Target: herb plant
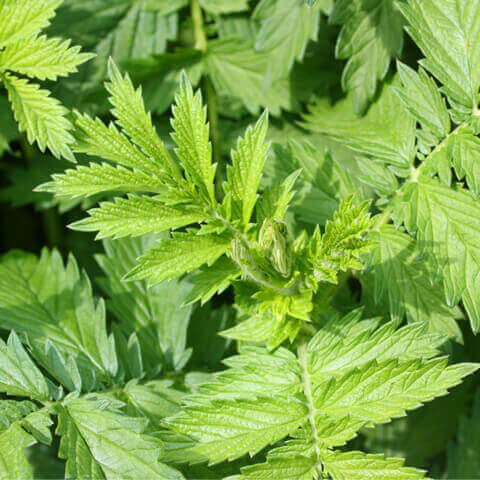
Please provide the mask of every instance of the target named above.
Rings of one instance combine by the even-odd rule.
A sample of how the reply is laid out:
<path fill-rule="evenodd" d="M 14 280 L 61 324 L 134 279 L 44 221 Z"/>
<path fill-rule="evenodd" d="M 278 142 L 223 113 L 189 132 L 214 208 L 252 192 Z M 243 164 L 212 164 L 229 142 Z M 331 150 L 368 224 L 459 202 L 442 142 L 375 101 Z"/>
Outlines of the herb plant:
<path fill-rule="evenodd" d="M 0 478 L 304 480 L 471 478 L 480 475 L 480 391 L 478 386 L 480 311 L 480 216 L 478 167 L 480 156 L 480 1 L 476 0 L 251 0 L 92 0 L 0 0 L 0 103 L 2 168 L 9 172 L 10 185 L 1 187 L 0 198 L 23 208 L 16 213 L 40 218 L 46 243 L 21 250 L 25 235 L 21 233 L 0 260 Z"/>

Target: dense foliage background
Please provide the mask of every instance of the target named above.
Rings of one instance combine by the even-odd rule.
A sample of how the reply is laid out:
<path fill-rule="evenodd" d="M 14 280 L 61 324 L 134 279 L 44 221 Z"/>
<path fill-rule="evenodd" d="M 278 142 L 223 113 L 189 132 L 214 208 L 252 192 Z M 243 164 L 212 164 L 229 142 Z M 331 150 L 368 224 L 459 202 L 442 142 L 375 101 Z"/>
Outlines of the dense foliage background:
<path fill-rule="evenodd" d="M 296 193 L 286 218 L 295 236 L 304 229 L 312 235 L 316 224 L 323 228 L 345 198 L 352 194 L 357 201 L 372 200 L 370 211 L 377 218 L 408 173 L 411 160 L 408 145 L 415 142 L 424 158 L 435 143 L 435 128 L 419 130 L 394 92 L 425 55 L 403 28 L 410 23 L 393 0 L 319 0 L 307 3 L 302 0 L 63 0 L 44 34 L 66 38 L 96 56 L 80 65 L 77 73 L 57 80 L 38 81 L 69 109 L 101 117 L 108 124 L 112 117 L 104 84 L 108 77 L 108 59 L 113 59 L 123 73 L 128 71 L 135 85 L 141 85 L 146 108 L 152 112 L 155 129 L 171 152 L 174 146 L 170 133 L 171 106 L 183 71 L 200 91 L 207 106 L 214 160 L 218 163 L 217 178 L 225 179 L 230 152 L 240 135 L 268 108 L 270 121 L 267 137 L 272 143 L 259 190 L 265 192 L 297 170 Z M 94 233 L 74 230 L 65 227 L 85 217 L 85 210 L 117 195 L 106 192 L 86 198 L 66 199 L 32 189 L 74 166 L 67 160 L 39 150 L 18 128 L 4 88 L 0 85 L 0 252 L 20 249 L 40 255 L 43 248 L 57 249 L 65 260 L 71 253 L 91 280 L 94 296 L 115 297 L 112 277 L 117 280 L 127 271 L 117 272 L 107 262 L 120 259 L 130 268 L 134 266 L 134 254 L 156 242 L 156 238 L 96 241 Z M 473 302 L 459 294 L 447 306 L 443 284 L 407 234 L 399 240 L 391 226 L 391 243 L 378 238 L 372 240 L 383 245 L 364 257 L 365 271 L 341 273 L 328 298 L 330 305 L 319 305 L 319 319 L 363 307 L 364 317 L 382 316 L 399 322 L 425 321 L 433 331 L 448 334 L 450 339 L 441 349 L 454 362 L 480 362 L 479 316 Z M 406 416 L 361 432 L 347 448 L 405 458 L 408 466 L 428 469 L 431 478 L 480 478 L 480 376 L 474 373 L 445 395 Z M 187 297 L 177 288 L 162 284 L 152 289 L 157 315 L 165 317 L 161 349 L 164 356 L 163 375 L 173 380 L 178 389 L 191 390 L 207 378 L 201 375 L 222 370 L 222 360 L 237 352 L 236 342 L 216 334 L 236 324 L 239 309 L 234 306 L 234 290 L 230 286 L 203 306 L 198 302 L 178 311 L 177 306 Z M 479 147 L 462 166 L 438 163 L 432 169 L 454 189 L 456 180 L 477 195 Z M 29 458 L 39 478 L 61 478 L 64 465 L 51 448 L 39 443 L 29 448 Z M 186 478 L 222 478 L 237 474 L 244 458 L 220 467 L 186 469 Z M 455 124 L 466 122 L 464 105 L 455 95 L 451 115 Z M 107 312 L 108 323 L 124 322 L 121 301 Z M 458 3 L 473 16 L 480 17 L 479 1 L 465 0 Z M 429 20 L 437 14 L 434 0 L 425 0 L 425 18 Z M 75 153 L 79 165 L 88 165 L 92 158 L 83 153 Z M 0 319 L 5 318 L 6 306 L 0 305 Z M 426 88 L 411 94 L 427 97 Z M 456 2 L 442 1 L 449 9 Z M 477 46 L 480 52 L 480 33 L 476 36 Z M 61 275 L 52 267 L 51 275 Z"/>

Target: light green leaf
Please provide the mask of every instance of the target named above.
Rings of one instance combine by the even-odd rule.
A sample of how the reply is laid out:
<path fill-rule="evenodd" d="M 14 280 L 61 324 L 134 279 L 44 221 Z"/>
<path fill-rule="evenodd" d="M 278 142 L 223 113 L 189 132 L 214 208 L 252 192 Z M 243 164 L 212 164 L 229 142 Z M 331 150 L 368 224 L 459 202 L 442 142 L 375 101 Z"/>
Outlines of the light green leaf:
<path fill-rule="evenodd" d="M 110 59 L 108 64 L 110 82 L 106 84 L 107 91 L 111 94 L 109 100 L 113 107 L 112 112 L 117 119 L 117 123 L 123 130 L 147 156 L 156 161 L 167 173 L 175 178 L 179 176 L 179 171 L 178 167 L 166 149 L 153 126 L 150 113 L 146 111 L 142 96 L 142 92 L 141 88 L 135 89 L 128 75 L 122 76 L 119 71 L 114 62 Z"/>
<path fill-rule="evenodd" d="M 326 473 L 330 475 L 333 480 L 363 480 L 370 477 L 380 480 L 414 480 L 426 478 L 423 471 L 404 466 L 404 461 L 400 459 L 386 458 L 382 455 L 368 455 L 361 452 L 325 452 L 323 456 L 324 464 Z"/>
<path fill-rule="evenodd" d="M 85 196 L 89 196 L 109 191 L 117 191 L 133 193 L 136 192 L 144 192 L 159 193 L 163 191 L 157 178 L 142 171 L 138 170 L 132 170 L 119 166 L 115 166 L 105 163 L 99 164 L 93 163 L 88 166 L 79 166 L 75 169 L 68 169 L 62 174 L 57 173 L 52 175 L 52 181 L 42 184 L 35 189 L 36 192 L 49 192 L 54 194 L 59 197 L 75 198 Z"/>
<path fill-rule="evenodd" d="M 184 206 L 167 206 L 152 197 L 129 195 L 127 199 L 123 198 L 117 198 L 112 202 L 102 202 L 99 207 L 88 211 L 89 217 L 73 223 L 69 227 L 79 231 L 98 231 L 97 239 L 111 237 L 116 239 L 128 236 L 137 236 L 149 233 L 159 233 L 171 229 L 176 229 L 194 223 L 199 223 L 205 219 L 205 215 L 201 210 Z"/>
<path fill-rule="evenodd" d="M 193 449 L 195 453 L 206 456 L 212 463 L 217 463 L 227 460 L 233 460 L 247 453 L 252 456 L 266 446 L 279 440 L 296 430 L 300 425 L 306 421 L 307 410 L 303 403 L 293 398 L 280 397 L 272 398 L 264 398 L 260 397 L 256 400 L 225 400 L 217 404 L 214 400 L 211 405 L 191 406 L 183 408 L 177 416 L 167 420 L 168 425 L 176 431 L 190 436 L 200 441 Z"/>
<path fill-rule="evenodd" d="M 377 90 L 378 82 L 384 79 L 389 69 L 391 59 L 401 54 L 403 43 L 403 18 L 394 1 L 390 0 L 341 0 L 336 2 L 329 19 L 332 24 L 344 25 L 337 40 L 336 51 L 336 56 L 341 59 L 349 59 L 343 72 L 342 81 L 343 88 L 348 92 L 352 92 L 352 96 L 355 112 L 361 114 L 365 113 Z"/>
<path fill-rule="evenodd" d="M 403 361 L 391 360 L 380 363 L 373 361 L 360 368 L 352 371 L 339 378 L 324 382 L 315 387 L 314 396 L 316 409 L 334 418 L 341 418 L 348 415 L 352 418 L 375 423 L 384 423 L 389 421 L 393 418 L 405 415 L 406 411 L 420 406 L 422 402 L 431 400 L 437 396 L 446 395 L 447 389 L 459 384 L 462 378 L 476 371 L 480 366 L 473 364 L 460 364 L 448 366 L 446 360 L 440 358 L 426 361 L 418 360 Z"/>
<path fill-rule="evenodd" d="M 186 172 L 191 179 L 207 197 L 210 202 L 215 203 L 214 180 L 216 166 L 212 164 L 212 146 L 209 139 L 209 126 L 207 122 L 206 108 L 202 105 L 202 96 L 199 89 L 194 95 L 193 89 L 187 76 L 183 74 L 180 80 L 180 86 L 176 96 L 176 105 L 172 107 L 174 117 L 171 123 L 174 131 L 172 137 L 177 145 L 176 152 Z"/>
<path fill-rule="evenodd" d="M 25 79 L 16 77 L 10 74 L 4 74 L 3 79 L 14 113 L 15 118 L 18 123 L 21 132 L 26 132 L 29 143 L 37 142 L 38 146 L 43 153 L 48 147 L 53 155 L 58 158 L 62 156 L 68 160 L 75 161 L 70 148 L 74 140 L 70 132 L 73 128 L 70 122 L 66 117 L 67 109 L 61 105 L 59 101 L 50 96 L 50 92 L 40 89 L 38 85 L 30 83 Z"/>
<path fill-rule="evenodd" d="M 70 47 L 71 40 L 62 41 L 60 38 L 54 38 L 48 39 L 44 36 L 23 39 L 8 46 L 0 53 L 0 71 L 10 70 L 27 76 L 31 78 L 37 78 L 41 80 L 55 80 L 60 76 L 65 76 L 77 71 L 77 67 L 81 64 L 94 57 L 87 53 L 80 53 L 80 47 Z"/>
<path fill-rule="evenodd" d="M 238 267 L 233 261 L 226 257 L 222 257 L 209 267 L 203 267 L 197 272 L 191 275 L 189 279 L 193 287 L 185 302 L 186 304 L 190 304 L 200 300 L 202 305 L 208 302 L 215 294 L 220 294 L 230 286 L 232 281 L 239 277 L 241 273 Z"/>
<path fill-rule="evenodd" d="M 127 167 L 144 170 L 148 174 L 156 176 L 159 180 L 162 178 L 163 170 L 157 162 L 146 156 L 121 133 L 116 126 L 112 123 L 107 127 L 99 118 L 93 119 L 87 115 L 82 115 L 78 114 L 75 123 L 77 128 L 75 150 L 80 153 L 85 153 L 92 156 L 97 156 L 109 161 L 118 163 Z"/>
<path fill-rule="evenodd" d="M 55 11 L 62 2 L 62 0 L 0 0 L 0 47 L 5 46 L 24 38 L 32 37 L 39 33 L 42 29 L 49 25 L 49 20 L 55 15 Z"/>
<path fill-rule="evenodd" d="M 154 285 L 168 278 L 175 278 L 192 271 L 206 263 L 211 264 L 227 251 L 230 246 L 231 240 L 230 236 L 210 234 L 198 236 L 191 232 L 174 235 L 174 237 L 161 240 L 158 246 L 153 248 L 139 259 L 139 264 L 124 278 L 130 281 L 134 281 L 147 278 L 150 285 Z"/>
<path fill-rule="evenodd" d="M 269 144 L 265 142 L 268 126 L 268 114 L 264 113 L 260 118 L 254 127 L 250 126 L 247 130 L 244 138 L 238 139 L 236 150 L 232 152 L 232 165 L 227 171 L 227 181 L 226 190 L 232 193 L 233 200 L 238 203 L 241 212 L 241 216 L 244 226 L 248 226 L 254 208 L 257 200 L 257 193 L 266 156 L 268 152 Z"/>
<path fill-rule="evenodd" d="M 0 480 L 7 480 L 17 479 L 28 480 L 33 480 L 33 472 L 26 454 L 25 449 L 35 443 L 33 437 L 23 430 L 19 425 L 14 423 L 8 428 L 0 433 Z"/>

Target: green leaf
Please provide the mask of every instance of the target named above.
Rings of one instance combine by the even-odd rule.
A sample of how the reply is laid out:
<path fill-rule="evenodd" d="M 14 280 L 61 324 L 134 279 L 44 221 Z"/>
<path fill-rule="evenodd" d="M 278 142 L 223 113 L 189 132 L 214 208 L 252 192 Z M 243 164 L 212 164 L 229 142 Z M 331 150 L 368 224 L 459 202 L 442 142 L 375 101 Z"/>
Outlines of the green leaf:
<path fill-rule="evenodd" d="M 243 11 L 248 10 L 248 0 L 200 0 L 200 5 L 206 10 L 211 13 L 216 14 L 225 14 L 235 12 L 239 12 Z"/>
<path fill-rule="evenodd" d="M 456 444 L 451 444 L 448 449 L 448 476 L 451 478 L 466 478 L 475 477 L 480 468 L 480 458 L 478 454 L 478 447 L 480 440 L 480 391 L 477 390 L 473 407 L 471 418 L 463 416 L 460 421 Z"/>
<path fill-rule="evenodd" d="M 13 396 L 23 396 L 42 401 L 46 401 L 50 399 L 50 391 L 49 386 L 44 376 L 31 359 L 20 342 L 14 331 L 9 336 L 7 343 L 0 339 L 0 391 Z"/>
<path fill-rule="evenodd" d="M 245 226 L 248 226 L 254 208 L 258 198 L 257 193 L 266 156 L 270 145 L 265 141 L 268 127 L 268 114 L 264 113 L 260 118 L 254 127 L 249 127 L 246 132 L 245 137 L 238 140 L 236 150 L 232 152 L 232 165 L 227 171 L 227 178 L 226 191 L 231 192 L 234 202 L 238 203 L 241 213 L 241 218 Z"/>
<path fill-rule="evenodd" d="M 389 84 L 384 85 L 378 99 L 372 106 L 365 117 L 359 118 L 352 112 L 351 105 L 348 99 L 339 102 L 334 106 L 327 105 L 324 101 L 318 101 L 316 105 L 310 107 L 310 112 L 304 116 L 304 126 L 310 130 L 325 134 L 339 142 L 343 143 L 349 148 L 363 155 L 367 155 L 397 167 L 407 169 L 415 157 L 415 120 L 408 114 L 403 105 L 394 92 L 394 87 L 399 84 L 396 79 Z"/>
<path fill-rule="evenodd" d="M 419 246 L 443 275 L 446 299 L 448 305 L 454 306 L 462 299 L 469 316 L 472 328 L 476 333 L 480 328 L 480 300 L 478 296 L 478 277 L 480 254 L 476 238 L 479 234 L 476 219 L 480 213 L 480 207 L 477 200 L 466 190 L 448 188 L 436 180 L 421 175 L 417 181 L 409 184 L 396 207 L 397 218 L 403 220 L 408 231 L 417 235 Z"/>
<path fill-rule="evenodd" d="M 214 180 L 216 166 L 212 164 L 212 146 L 209 139 L 209 126 L 206 120 L 206 109 L 202 103 L 202 96 L 200 90 L 194 95 L 192 87 L 187 77 L 184 73 L 181 77 L 179 89 L 176 95 L 176 105 L 172 107 L 174 117 L 171 123 L 174 131 L 172 136 L 177 146 L 176 153 L 187 174 L 208 198 L 210 202 L 215 203 Z"/>
<path fill-rule="evenodd" d="M 58 38 L 47 39 L 46 36 L 35 37 L 23 39 L 8 46 L 0 53 L 0 71 L 10 70 L 27 76 L 31 78 L 37 78 L 41 80 L 55 80 L 60 76 L 65 76 L 77 71 L 77 67 L 81 64 L 94 57 L 93 55 L 85 53 L 80 53 L 80 47 L 70 47 L 71 40 L 62 41 Z"/>
<path fill-rule="evenodd" d="M 72 478 L 80 478 L 86 476 L 92 478 L 119 479 L 117 478 L 133 479 L 139 476 L 146 478 L 166 480 L 166 479 L 179 480 L 183 478 L 180 473 L 158 461 L 162 451 L 162 443 L 157 439 L 144 433 L 147 423 L 145 419 L 130 417 L 108 410 L 98 402 L 81 399 L 66 401 L 60 412 L 59 433 L 62 437 L 61 444 L 61 456 L 67 460 L 67 477 Z"/>
<path fill-rule="evenodd" d="M 226 257 L 222 257 L 209 267 L 203 267 L 197 272 L 191 275 L 189 279 L 193 287 L 185 302 L 190 304 L 200 300 L 202 305 L 208 302 L 215 294 L 220 294 L 230 286 L 232 281 L 239 277 L 241 273 L 238 267 L 233 261 Z"/>
<path fill-rule="evenodd" d="M 480 183 L 479 179 L 480 174 L 478 160 L 480 153 L 480 141 L 479 137 L 475 135 L 473 130 L 467 126 L 457 128 L 447 141 L 447 156 L 459 179 L 466 179 L 468 186 L 476 197 L 480 194 Z"/>
<path fill-rule="evenodd" d="M 404 88 L 398 88 L 394 91 L 400 98 L 407 109 L 419 123 L 436 137 L 437 141 L 442 140 L 450 131 L 450 118 L 444 100 L 441 95 L 437 86 L 434 81 L 424 70 L 420 68 L 418 73 L 403 63 L 397 61 L 397 68 Z"/>
<path fill-rule="evenodd" d="M 392 321 L 379 326 L 379 319 L 373 319 L 358 321 L 362 311 L 355 311 L 340 319 L 333 317 L 310 341 L 308 348 L 311 358 L 310 371 L 316 382 L 328 377 L 336 377 L 344 374 L 354 368 L 360 368 L 373 360 L 381 362 L 397 359 L 404 361 L 419 358 L 429 359 L 439 353 L 439 348 L 445 342 L 446 337 L 437 333 L 431 333 L 425 324 L 417 323 L 408 325 L 396 330 L 397 323 Z"/>
<path fill-rule="evenodd" d="M 71 255 L 65 266 L 59 253 L 55 251 L 51 252 L 45 249 L 39 259 L 33 255 L 20 252 L 13 252 L 3 257 L 0 263 L 0 317 L 3 329 L 13 329 L 29 338 L 32 343 L 44 346 L 48 338 L 62 353 L 76 358 L 90 372 L 92 368 L 101 377 L 109 378 L 115 374 L 117 366 L 115 353 L 111 338 L 107 334 L 104 302 L 95 302 L 88 277 L 79 271 L 76 261 Z"/>
<path fill-rule="evenodd" d="M 10 480 L 16 478 L 24 480 L 33 480 L 33 472 L 24 449 L 35 443 L 33 437 L 26 432 L 18 424 L 14 424 L 0 433 L 0 480 Z"/>
<path fill-rule="evenodd" d="M 443 90 L 453 102 L 458 104 L 471 112 L 476 111 L 478 103 L 478 92 L 480 85 L 480 0 L 461 0 L 457 1 L 447 0 L 409 0 L 408 3 L 401 3 L 400 7 L 404 15 L 410 24 L 407 30 L 427 58 L 420 63 L 443 84 Z"/>
<path fill-rule="evenodd" d="M 167 420 L 169 426 L 178 432 L 192 437 L 200 441 L 193 449 L 195 453 L 206 456 L 212 463 L 217 463 L 227 460 L 233 460 L 247 453 L 252 456 L 268 445 L 276 442 L 296 430 L 306 419 L 307 409 L 299 400 L 279 396 L 274 399 L 260 397 L 256 400 L 225 400 L 220 403 L 213 401 L 210 405 L 190 406 L 182 409 L 178 415 L 171 419 Z"/>
<path fill-rule="evenodd" d="M 79 231 L 98 231 L 97 239 L 110 237 L 118 239 L 127 236 L 137 236 L 149 233 L 159 233 L 171 229 L 176 229 L 194 223 L 199 223 L 205 219 L 205 215 L 201 210 L 184 206 L 167 206 L 152 197 L 129 195 L 127 199 L 123 198 L 117 198 L 112 202 L 102 202 L 99 207 L 88 211 L 89 217 L 73 223 L 70 227 Z"/>
<path fill-rule="evenodd" d="M 108 67 L 110 82 L 106 84 L 107 91 L 111 94 L 109 100 L 113 107 L 112 112 L 117 119 L 117 123 L 123 130 L 148 157 L 154 160 L 170 175 L 174 177 L 178 177 L 179 171 L 178 167 L 174 162 L 157 133 L 152 123 L 151 116 L 146 110 L 143 101 L 141 88 L 135 89 L 128 75 L 122 77 L 114 62 L 110 58 Z"/>
<path fill-rule="evenodd" d="M 157 430 L 159 424 L 165 417 L 170 416 L 178 412 L 183 393 L 171 388 L 171 382 L 160 380 L 154 380 L 142 385 L 139 384 L 135 381 L 129 382 L 122 391 L 128 400 L 127 412 L 134 416 L 142 416 L 149 419 L 154 430 Z"/>
<path fill-rule="evenodd" d="M 192 271 L 206 263 L 211 264 L 227 251 L 231 242 L 231 237 L 224 235 L 207 234 L 198 236 L 191 232 L 178 234 L 171 238 L 161 240 L 158 246 L 153 248 L 139 259 L 138 265 L 124 277 L 131 282 L 147 278 L 150 285 L 154 285 L 168 278 L 175 278 Z"/>
<path fill-rule="evenodd" d="M 268 68 L 265 81 L 268 85 L 287 75 L 293 67 L 294 61 L 302 61 L 309 40 L 316 40 L 318 35 L 319 15 L 318 9 L 309 9 L 302 0 L 264 0 L 257 6 L 253 17 L 260 25 L 255 41 L 255 49 L 268 56 Z"/>
<path fill-rule="evenodd" d="M 341 0 L 336 2 L 329 19 L 332 24 L 344 25 L 337 40 L 336 51 L 336 56 L 341 59 L 348 59 L 342 78 L 342 86 L 347 92 L 351 92 L 355 113 L 365 113 L 369 104 L 373 99 L 377 90 L 378 83 L 386 77 L 392 58 L 401 54 L 403 43 L 403 19 L 393 0 Z"/>
<path fill-rule="evenodd" d="M 154 160 L 146 156 L 134 145 L 129 140 L 125 135 L 120 132 L 116 126 L 112 123 L 107 127 L 99 118 L 93 119 L 87 115 L 83 115 L 77 114 L 75 125 L 77 128 L 75 150 L 80 153 L 85 153 L 92 156 L 97 156 L 124 166 L 141 170 L 160 179 L 163 174 L 163 168 Z"/>
<path fill-rule="evenodd" d="M 61 0 L 17 0 L 14 2 L 11 0 L 0 0 L 0 48 L 24 38 L 32 37 L 39 33 L 42 29 L 49 25 L 49 20 L 55 15 L 55 11 L 62 2 Z"/>
<path fill-rule="evenodd" d="M 136 239 L 125 239 L 114 241 L 104 241 L 106 255 L 97 255 L 96 258 L 106 277 L 96 280 L 108 296 L 107 307 L 120 322 L 127 335 L 137 331 L 144 355 L 143 362 L 148 371 L 157 371 L 165 361 L 167 367 L 177 370 L 183 368 L 191 353 L 191 349 L 186 348 L 186 335 L 192 308 L 183 306 L 191 296 L 191 287 L 187 281 L 171 281 L 148 287 L 147 281 L 126 282 L 122 280 L 125 274 L 135 266 L 137 258 L 158 242 L 159 237 L 154 235 L 146 235 Z"/>
<path fill-rule="evenodd" d="M 427 323 L 429 331 L 443 333 L 461 340 L 462 334 L 455 320 L 460 315 L 456 309 L 447 306 L 445 302 L 445 294 L 441 283 L 432 283 L 431 276 L 427 263 L 419 258 L 419 252 L 414 241 L 406 234 L 389 225 L 381 227 L 379 231 L 370 233 L 370 237 L 376 246 L 369 255 L 366 262 L 371 271 L 368 276 L 374 284 L 373 299 L 378 303 L 382 298 L 388 302 L 390 316 L 394 319 L 401 321 L 406 313 L 408 321 L 419 321 Z"/>
<path fill-rule="evenodd" d="M 257 114 L 262 106 L 268 108 L 271 114 L 279 116 L 282 110 L 292 110 L 292 102 L 290 85 L 287 79 L 280 79 L 275 81 L 270 85 L 265 85 L 265 77 L 269 58 L 266 53 L 256 51 L 251 43 L 235 37 L 209 41 L 205 61 L 206 69 L 217 92 L 222 96 L 231 97 L 244 105 L 250 113 Z"/>
<path fill-rule="evenodd" d="M 87 109 L 91 112 L 102 113 L 106 111 L 108 104 L 103 93 L 103 81 L 108 77 L 108 62 L 110 57 L 118 64 L 134 59 L 145 59 L 165 52 L 168 40 L 176 39 L 178 18 L 176 12 L 166 16 L 161 12 L 150 11 L 144 7 L 144 1 L 134 2 L 127 0 L 99 0 L 81 4 L 74 0 L 64 0 L 51 29 L 53 34 L 70 38 L 96 54 L 95 59 L 87 63 L 78 74 L 62 84 L 61 92 L 67 100 L 78 108 Z"/>
<path fill-rule="evenodd" d="M 315 389 L 314 394 L 315 408 L 324 413 L 334 418 L 342 418 L 348 415 L 352 418 L 375 423 L 385 423 L 396 417 L 403 416 L 407 410 L 420 407 L 422 401 L 428 401 L 437 396 L 446 395 L 447 389 L 459 384 L 462 378 L 476 371 L 480 366 L 472 364 L 459 364 L 447 367 L 447 362 L 442 358 L 424 361 L 420 360 L 401 361 L 391 360 L 380 363 L 373 361 L 360 368 L 352 371 L 339 378 L 320 383 Z"/>
<path fill-rule="evenodd" d="M 47 182 L 35 188 L 36 192 L 49 192 L 54 194 L 59 197 L 75 198 L 84 196 L 88 197 L 97 194 L 109 191 L 117 191 L 133 193 L 136 192 L 143 192 L 160 193 L 163 191 L 157 178 L 142 171 L 138 170 L 130 170 L 121 166 L 115 166 L 105 163 L 101 164 L 93 163 L 88 166 L 79 166 L 75 169 L 67 169 L 63 174 L 56 173 L 52 175 L 52 182 Z"/>
<path fill-rule="evenodd" d="M 74 140 L 70 132 L 73 128 L 70 122 L 66 117 L 67 109 L 61 105 L 59 101 L 50 96 L 50 92 L 40 89 L 38 85 L 30 83 L 25 79 L 16 77 L 10 74 L 4 74 L 3 79 L 20 131 L 25 132 L 30 143 L 37 142 L 38 146 L 43 153 L 48 147 L 53 155 L 58 158 L 62 156 L 68 160 L 75 161 L 70 147 Z"/>
<path fill-rule="evenodd" d="M 382 455 L 367 455 L 361 452 L 354 452 L 325 452 L 324 457 L 324 464 L 326 473 L 330 475 L 333 480 L 362 480 L 366 478 L 374 478 L 380 480 L 415 480 L 425 478 L 425 472 L 416 469 L 404 466 L 404 461 L 400 459 L 386 458 Z"/>

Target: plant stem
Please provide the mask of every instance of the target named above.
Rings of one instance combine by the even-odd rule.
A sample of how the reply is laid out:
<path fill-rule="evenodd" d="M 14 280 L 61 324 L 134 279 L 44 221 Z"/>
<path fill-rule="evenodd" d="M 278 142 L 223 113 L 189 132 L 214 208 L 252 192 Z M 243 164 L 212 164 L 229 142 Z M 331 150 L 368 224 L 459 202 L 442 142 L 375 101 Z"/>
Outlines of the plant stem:
<path fill-rule="evenodd" d="M 201 51 L 203 53 L 205 53 L 207 49 L 207 38 L 204 30 L 203 13 L 198 0 L 191 0 L 191 13 L 193 21 L 195 42 L 194 48 Z"/>

